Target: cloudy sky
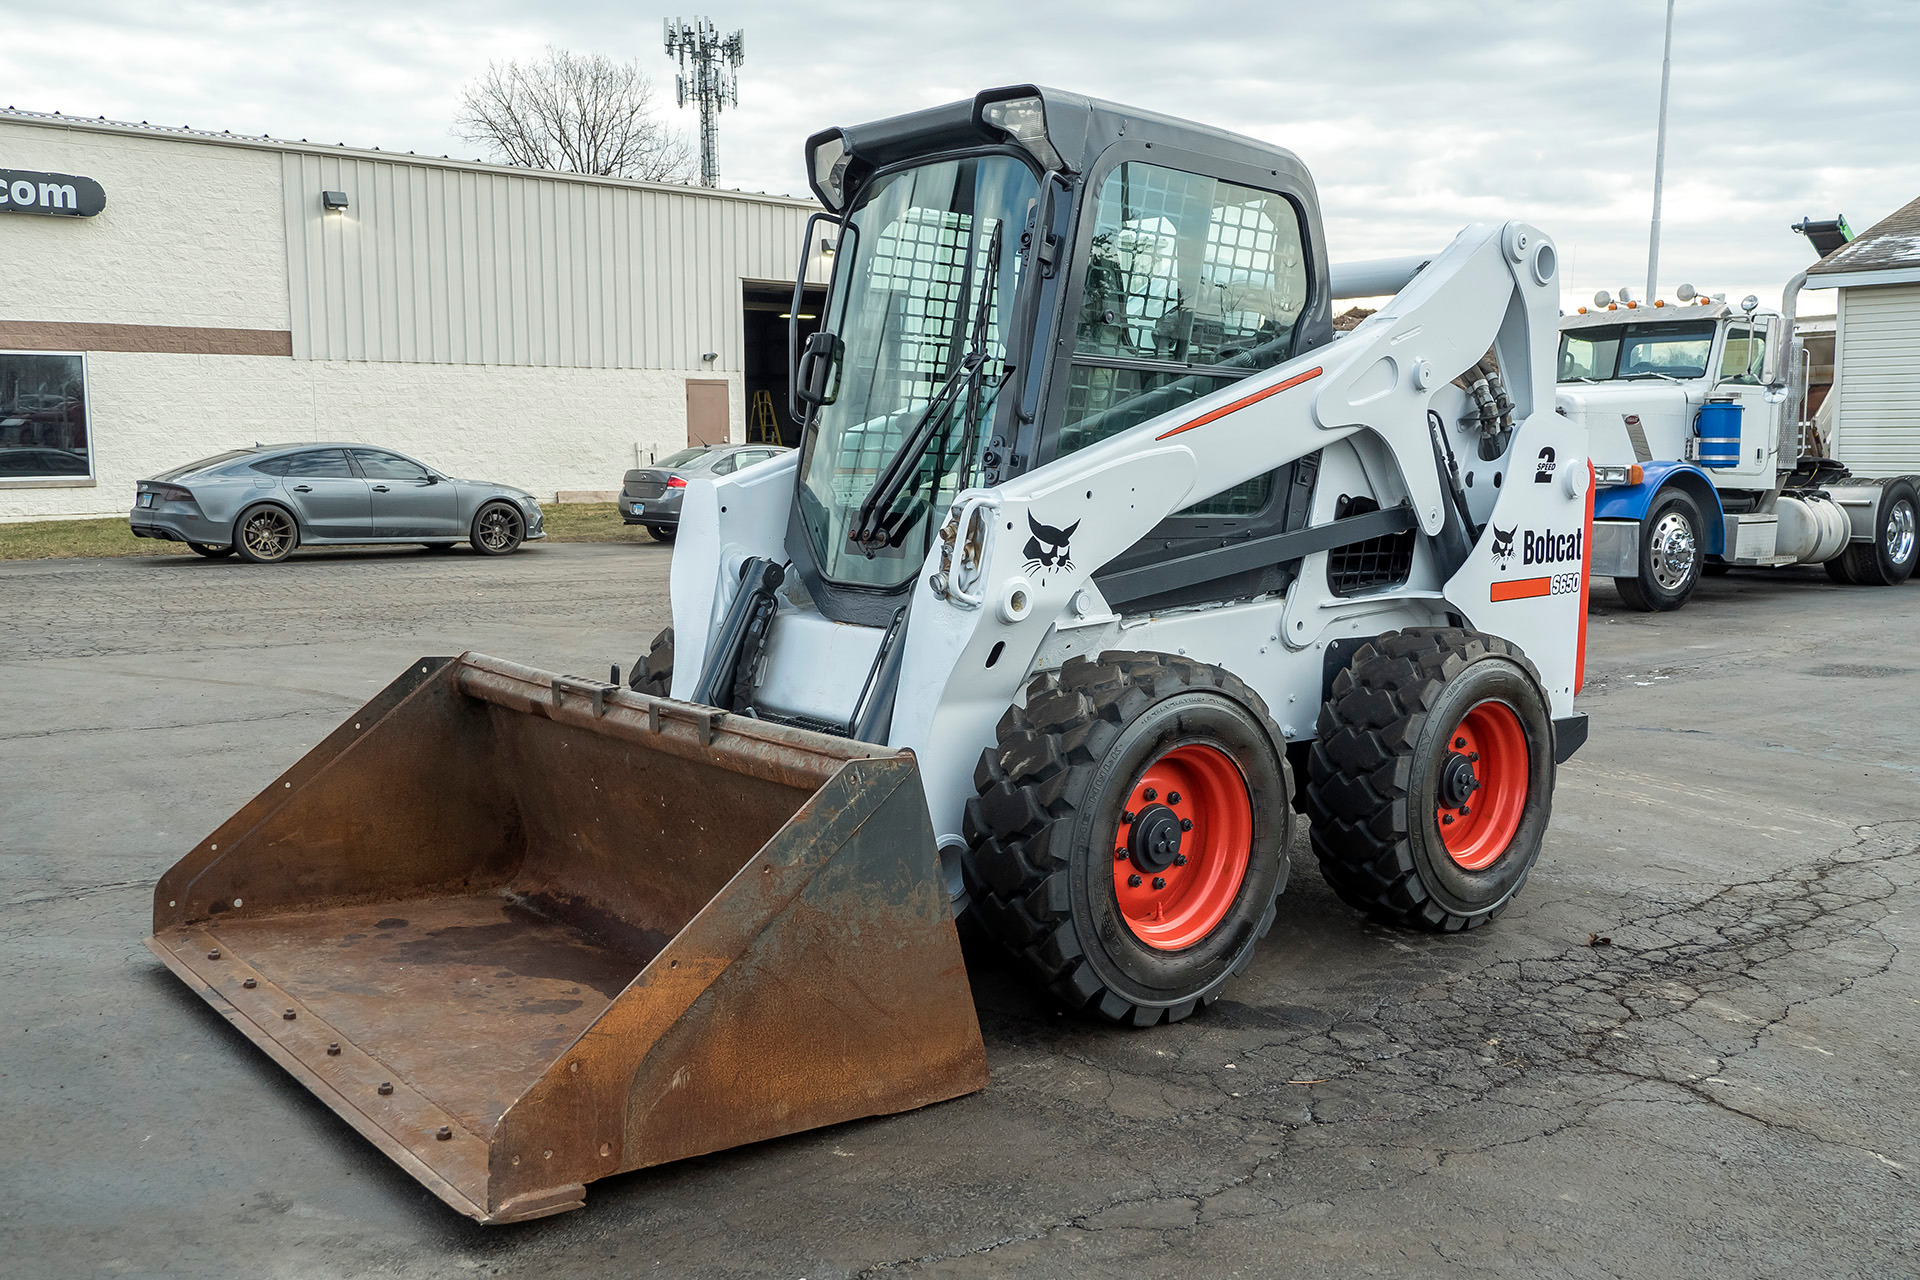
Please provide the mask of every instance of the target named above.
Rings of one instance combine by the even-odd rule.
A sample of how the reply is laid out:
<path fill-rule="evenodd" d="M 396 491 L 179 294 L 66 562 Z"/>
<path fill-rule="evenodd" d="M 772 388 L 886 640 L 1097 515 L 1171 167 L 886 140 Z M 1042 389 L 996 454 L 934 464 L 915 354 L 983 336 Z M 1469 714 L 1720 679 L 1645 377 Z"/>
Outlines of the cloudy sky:
<path fill-rule="evenodd" d="M 1039 81 L 1230 128 L 1295 150 L 1317 176 L 1335 260 L 1432 251 L 1469 220 L 1526 217 L 1562 245 L 1569 307 L 1599 288 L 1644 287 L 1664 0 L 1220 0 L 1207 4 L 1130 0 L 924 0 L 918 3 L 738 0 L 710 16 L 747 34 L 739 107 L 721 121 L 722 185 L 803 194 L 799 145 L 808 132 L 960 98 L 991 84 Z M 673 66 L 660 47 L 662 10 L 627 0 L 457 0 L 195 0 L 157 5 L 148 0 L 0 0 L 0 105 L 432 153 L 475 154 L 449 132 L 459 89 L 494 61 L 537 54 L 545 44 L 639 60 L 671 96 Z M 1844 212 L 1857 231 L 1920 194 L 1920 3 L 1915 0 L 1678 0 L 1660 291 L 1687 280 L 1703 290 L 1777 300 L 1781 281 L 1813 259 L 1790 222 Z"/>

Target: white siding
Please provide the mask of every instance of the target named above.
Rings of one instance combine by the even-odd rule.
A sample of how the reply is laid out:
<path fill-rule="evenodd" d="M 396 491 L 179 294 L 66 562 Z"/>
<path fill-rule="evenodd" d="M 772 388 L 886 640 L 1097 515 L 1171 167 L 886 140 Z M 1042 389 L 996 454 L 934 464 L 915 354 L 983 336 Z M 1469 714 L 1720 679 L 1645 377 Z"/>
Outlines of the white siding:
<path fill-rule="evenodd" d="M 1856 473 L 1867 476 L 1920 474 L 1920 286 L 1840 289 L 1836 371 L 1837 401 L 1835 452 Z"/>
<path fill-rule="evenodd" d="M 281 157 L 293 352 L 296 358 L 433 363 L 734 371 L 742 365 L 741 281 L 748 279 L 783 281 L 794 277 L 808 206 L 798 201 L 760 200 L 527 174 L 450 168 L 406 161 L 288 151 Z M 345 213 L 324 213 L 320 201 L 324 190 L 345 191 L 351 205 Z"/>

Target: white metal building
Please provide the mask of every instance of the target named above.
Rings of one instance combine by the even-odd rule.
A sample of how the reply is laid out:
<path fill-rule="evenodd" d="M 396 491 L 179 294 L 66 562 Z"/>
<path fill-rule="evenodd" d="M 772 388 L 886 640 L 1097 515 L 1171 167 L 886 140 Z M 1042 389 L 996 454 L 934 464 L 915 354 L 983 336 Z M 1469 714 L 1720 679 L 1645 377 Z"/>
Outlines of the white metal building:
<path fill-rule="evenodd" d="M 1910 472 L 1920 437 L 1920 199 L 1914 200 L 1831 253 L 1809 270 L 1805 288 L 1835 288 L 1837 293 L 1831 451 L 1862 475 L 1889 475 Z"/>
<path fill-rule="evenodd" d="M 504 481 L 540 493 L 617 488 L 623 469 L 696 440 L 741 439 L 773 410 L 775 431 L 786 426 L 785 318 L 810 201 L 556 173 L 277 140 L 0 110 L 0 519 L 119 513 L 131 506 L 134 482 L 187 461 L 253 442 L 354 439 L 401 449 L 451 473 Z"/>

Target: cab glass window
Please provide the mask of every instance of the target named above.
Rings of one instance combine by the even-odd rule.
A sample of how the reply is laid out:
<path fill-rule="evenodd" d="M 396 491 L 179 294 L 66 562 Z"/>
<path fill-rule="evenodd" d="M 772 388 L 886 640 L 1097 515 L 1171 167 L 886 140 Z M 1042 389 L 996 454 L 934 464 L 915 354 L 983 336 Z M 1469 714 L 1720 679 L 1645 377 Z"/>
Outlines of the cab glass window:
<path fill-rule="evenodd" d="M 1283 195 L 1131 160 L 1117 167 L 1102 184 L 1095 212 L 1091 254 L 1077 319 L 1073 364 L 1056 456 L 1070 453 L 1288 359 L 1308 296 L 1306 254 L 1298 211 Z M 1265 505 L 1271 481 L 1263 477 L 1212 498 L 1182 514 L 1247 514 Z"/>
<path fill-rule="evenodd" d="M 1614 375 L 1620 344 L 1622 329 L 1613 328 L 1570 331 L 1562 334 L 1558 375 L 1558 381 L 1599 381 L 1611 379 Z"/>
<path fill-rule="evenodd" d="M 1720 381 L 1741 384 L 1759 384 L 1764 364 L 1765 331 L 1761 328 L 1745 325 L 1733 325 L 1728 328 L 1721 362 Z"/>

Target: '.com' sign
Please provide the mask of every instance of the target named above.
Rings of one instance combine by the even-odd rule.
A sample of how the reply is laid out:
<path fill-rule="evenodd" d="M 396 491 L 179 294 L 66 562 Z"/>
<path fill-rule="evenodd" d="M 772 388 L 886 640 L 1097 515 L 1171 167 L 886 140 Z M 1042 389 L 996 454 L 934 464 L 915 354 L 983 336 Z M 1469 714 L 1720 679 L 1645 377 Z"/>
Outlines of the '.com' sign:
<path fill-rule="evenodd" d="M 106 202 L 105 192 L 99 183 L 89 178 L 73 175 L 0 169 L 0 213 L 22 213 L 74 217 L 90 217 L 102 212 Z"/>

